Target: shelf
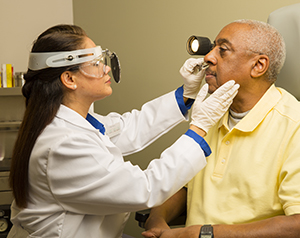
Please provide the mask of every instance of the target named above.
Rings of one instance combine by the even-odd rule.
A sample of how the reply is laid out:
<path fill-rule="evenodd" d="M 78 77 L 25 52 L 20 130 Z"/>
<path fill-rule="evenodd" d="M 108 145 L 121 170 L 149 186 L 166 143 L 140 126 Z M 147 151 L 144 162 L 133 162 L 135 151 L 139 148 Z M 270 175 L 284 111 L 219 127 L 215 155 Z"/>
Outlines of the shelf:
<path fill-rule="evenodd" d="M 11 130 L 9 131 L 16 129 L 14 130 L 18 130 L 20 126 L 21 122 L 22 121 L 7 121 L 3 122 L 0 122 L 0 131 L 2 131 Z"/>
<path fill-rule="evenodd" d="M 0 88 L 0 96 L 22 96 L 22 92 L 21 91 L 22 87 L 13 87 L 11 88 Z"/>

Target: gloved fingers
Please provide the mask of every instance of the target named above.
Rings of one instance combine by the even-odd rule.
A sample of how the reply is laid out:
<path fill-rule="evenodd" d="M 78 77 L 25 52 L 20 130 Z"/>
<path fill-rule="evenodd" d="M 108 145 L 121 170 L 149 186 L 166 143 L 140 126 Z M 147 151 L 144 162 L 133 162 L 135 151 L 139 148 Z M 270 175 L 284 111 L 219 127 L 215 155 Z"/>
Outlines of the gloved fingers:
<path fill-rule="evenodd" d="M 191 72 L 192 73 L 193 73 L 196 66 L 201 66 L 203 64 L 204 60 L 203 58 L 190 58 L 187 60 L 186 61 L 184 65 L 187 71 Z"/>
<path fill-rule="evenodd" d="M 205 98 L 207 96 L 208 90 L 208 84 L 206 84 L 208 83 L 204 84 L 202 88 L 200 89 L 199 93 L 198 93 L 196 98 L 197 102 L 202 102 Z"/>
<path fill-rule="evenodd" d="M 229 100 L 233 100 L 236 95 L 237 95 L 238 91 L 238 90 L 240 86 L 239 84 L 235 84 L 234 86 L 233 84 L 233 87 L 227 90 L 224 94 L 219 97 L 221 101 L 222 102 L 224 103 Z"/>
<path fill-rule="evenodd" d="M 200 72 L 198 72 L 194 75 L 198 77 L 196 78 L 200 78 L 202 80 L 205 75 L 206 71 L 206 68 L 202 68 L 198 71 Z M 200 67 L 202 67 L 201 65 Z"/>
<path fill-rule="evenodd" d="M 195 99 L 200 89 L 200 86 L 205 74 L 205 70 L 200 70 L 200 72 L 199 72 L 195 69 L 198 65 L 199 67 L 200 68 L 204 61 L 204 59 L 202 58 L 197 58 L 199 59 L 193 58 L 189 58 L 184 64 L 180 70 L 180 73 L 183 78 L 184 84 L 184 92 L 183 96 L 188 98 L 192 98 Z"/>
<path fill-rule="evenodd" d="M 204 85 L 201 90 L 201 97 L 199 93 L 194 103 L 194 107 L 193 109 L 191 118 L 192 118 L 191 124 L 192 124 L 202 129 L 207 132 L 224 114 L 227 111 L 238 91 L 239 85 L 235 84 L 233 80 L 226 83 L 217 89 L 213 94 L 209 96 L 205 101 L 200 101 L 204 99 L 205 91 L 208 90 L 208 84 Z"/>
<path fill-rule="evenodd" d="M 231 80 L 225 83 L 221 86 L 214 92 L 213 93 L 212 95 L 215 95 L 215 97 L 221 97 L 223 95 L 235 85 L 235 81 L 233 80 Z"/>
<path fill-rule="evenodd" d="M 235 96 L 236 96 L 238 92 L 239 84 L 235 85 L 227 92 L 223 95 L 221 97 L 215 98 L 211 98 L 210 104 L 215 106 L 216 110 L 216 111 L 212 113 L 218 114 L 219 113 L 221 115 L 225 113 L 228 109 L 232 103 Z"/>
<path fill-rule="evenodd" d="M 228 95 L 225 97 L 224 96 L 224 100 L 222 104 L 223 108 L 223 110 L 226 110 L 227 112 L 228 107 L 229 108 L 232 103 L 235 96 L 237 95 L 238 91 L 239 85 L 235 85 L 234 88 L 231 88 L 235 90 L 231 95 L 231 93 L 229 94 L 225 93 Z"/>
<path fill-rule="evenodd" d="M 190 59 L 186 60 L 182 67 L 181 66 L 180 73 L 183 77 L 184 76 L 188 74 L 193 74 L 194 70 L 195 72 L 195 67 L 199 65 L 200 67 L 203 64 L 204 60 L 203 58 L 188 58 Z M 183 74 L 185 75 L 182 75 Z"/>

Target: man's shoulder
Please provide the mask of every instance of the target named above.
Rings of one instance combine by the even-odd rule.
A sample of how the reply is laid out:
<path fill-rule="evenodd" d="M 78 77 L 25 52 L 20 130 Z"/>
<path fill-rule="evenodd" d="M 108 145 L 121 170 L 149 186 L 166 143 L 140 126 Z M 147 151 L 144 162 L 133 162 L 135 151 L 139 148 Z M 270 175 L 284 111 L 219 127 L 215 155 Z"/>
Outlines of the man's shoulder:
<path fill-rule="evenodd" d="M 296 121 L 300 121 L 300 103 L 294 96 L 284 89 L 280 88 L 276 88 L 281 92 L 282 96 L 282 97 L 279 101 L 274 108 L 276 110 L 281 114 L 284 116 L 288 117 L 292 120 Z"/>

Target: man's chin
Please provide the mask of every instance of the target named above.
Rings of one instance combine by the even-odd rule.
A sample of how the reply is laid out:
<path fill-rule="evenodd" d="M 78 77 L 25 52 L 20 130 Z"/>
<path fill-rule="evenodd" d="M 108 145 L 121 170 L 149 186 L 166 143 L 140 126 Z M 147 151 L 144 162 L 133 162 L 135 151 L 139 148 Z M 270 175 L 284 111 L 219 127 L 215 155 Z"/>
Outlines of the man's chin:
<path fill-rule="evenodd" d="M 208 93 L 211 94 L 213 93 L 218 89 L 214 86 L 210 86 L 209 84 Z"/>
<path fill-rule="evenodd" d="M 208 88 L 208 93 L 211 94 L 215 91 L 217 91 L 215 90 L 219 87 L 216 85 L 216 81 L 215 78 L 210 77 L 206 77 L 205 80 L 209 87 Z"/>

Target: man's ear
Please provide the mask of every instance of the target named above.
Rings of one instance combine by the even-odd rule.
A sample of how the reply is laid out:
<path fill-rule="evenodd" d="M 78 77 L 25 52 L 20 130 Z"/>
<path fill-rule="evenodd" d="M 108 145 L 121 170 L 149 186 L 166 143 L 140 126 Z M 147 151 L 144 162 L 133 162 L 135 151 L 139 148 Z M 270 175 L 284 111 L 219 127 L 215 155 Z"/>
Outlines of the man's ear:
<path fill-rule="evenodd" d="M 269 57 L 265 55 L 259 55 L 255 57 L 254 56 L 254 60 L 252 68 L 250 73 L 252 78 L 257 78 L 263 76 L 265 74 L 269 67 Z"/>
<path fill-rule="evenodd" d="M 60 77 L 61 81 L 65 87 L 69 89 L 74 90 L 77 88 L 76 82 L 74 81 L 76 81 L 73 73 L 69 71 L 66 71 L 62 73 Z"/>

